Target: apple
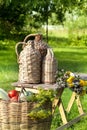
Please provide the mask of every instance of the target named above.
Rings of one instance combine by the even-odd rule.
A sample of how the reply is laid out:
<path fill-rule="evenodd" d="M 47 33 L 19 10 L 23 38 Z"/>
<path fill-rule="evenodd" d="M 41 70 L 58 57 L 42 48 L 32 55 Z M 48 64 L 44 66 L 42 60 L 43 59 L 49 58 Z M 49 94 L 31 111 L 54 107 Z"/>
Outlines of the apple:
<path fill-rule="evenodd" d="M 8 96 L 11 98 L 12 98 L 19 95 L 18 91 L 16 90 L 12 90 L 8 92 Z"/>
<path fill-rule="evenodd" d="M 15 96 L 10 99 L 10 101 L 14 102 L 18 102 L 18 95 Z"/>

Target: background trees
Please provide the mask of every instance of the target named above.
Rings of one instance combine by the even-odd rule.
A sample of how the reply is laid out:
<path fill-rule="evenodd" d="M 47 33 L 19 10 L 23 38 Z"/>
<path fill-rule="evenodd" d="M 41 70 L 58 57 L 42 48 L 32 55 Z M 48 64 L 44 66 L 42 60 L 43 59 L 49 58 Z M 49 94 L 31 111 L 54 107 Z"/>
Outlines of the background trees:
<path fill-rule="evenodd" d="M 43 25 L 54 24 L 58 24 L 63 23 L 66 19 L 66 13 L 70 14 L 79 15 L 77 16 L 84 14 L 84 17 L 87 13 L 87 3 L 86 5 L 87 0 L 52 0 L 45 0 L 47 1 L 41 0 L 42 1 L 36 0 L 22 0 L 18 1 L 12 0 L 1 0 L 0 3 L 0 34 L 2 35 L 6 35 L 7 38 L 10 34 L 19 34 L 28 31 L 28 33 L 32 31 L 32 29 L 37 29 L 39 28 Z M 48 32 L 48 28 L 46 28 L 47 33 Z"/>

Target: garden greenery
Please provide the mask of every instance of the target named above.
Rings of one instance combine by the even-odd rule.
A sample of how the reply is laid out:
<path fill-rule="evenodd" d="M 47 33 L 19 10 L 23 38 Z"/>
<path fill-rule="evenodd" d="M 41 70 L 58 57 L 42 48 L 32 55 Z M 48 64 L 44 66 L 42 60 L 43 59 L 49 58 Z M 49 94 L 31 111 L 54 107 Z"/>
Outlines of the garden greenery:
<path fill-rule="evenodd" d="M 38 88 L 39 92 L 36 94 L 32 94 L 32 95 L 27 97 L 27 101 L 31 102 L 35 102 L 35 106 L 31 111 L 30 110 L 28 115 L 31 119 L 35 119 L 33 120 L 38 119 L 44 119 L 49 117 L 52 116 L 52 102 L 55 96 L 55 94 L 54 90 L 51 89 L 47 90 L 40 88 Z"/>

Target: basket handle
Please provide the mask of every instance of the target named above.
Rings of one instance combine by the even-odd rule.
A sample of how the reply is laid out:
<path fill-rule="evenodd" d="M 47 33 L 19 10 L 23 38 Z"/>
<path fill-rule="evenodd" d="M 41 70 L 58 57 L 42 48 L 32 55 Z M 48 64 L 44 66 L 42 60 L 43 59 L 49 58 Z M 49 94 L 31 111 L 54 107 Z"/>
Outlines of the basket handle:
<path fill-rule="evenodd" d="M 25 96 L 24 92 L 26 92 L 26 89 L 23 87 L 22 86 L 19 94 L 18 101 L 20 102 L 21 93 L 22 94 Z"/>
<path fill-rule="evenodd" d="M 19 57 L 20 52 L 18 50 L 19 45 L 22 45 L 22 49 L 25 47 L 23 46 L 27 44 L 24 42 L 18 42 L 15 47 L 15 51 L 18 59 Z"/>
<path fill-rule="evenodd" d="M 27 93 L 27 90 L 26 91 L 25 87 L 21 86 L 21 89 L 19 95 L 18 101 L 20 102 L 20 98 L 22 93 L 25 98 L 24 97 L 24 101 L 28 101 L 27 100 L 26 96 L 30 96 L 26 94 L 28 94 L 30 93 Z M 31 91 L 28 91 L 29 92 L 32 93 Z"/>
<path fill-rule="evenodd" d="M 30 34 L 25 37 L 23 42 L 25 42 L 26 43 L 30 37 L 35 37 L 37 35 L 35 34 Z M 30 38 L 30 40 L 31 40 L 31 39 Z"/>

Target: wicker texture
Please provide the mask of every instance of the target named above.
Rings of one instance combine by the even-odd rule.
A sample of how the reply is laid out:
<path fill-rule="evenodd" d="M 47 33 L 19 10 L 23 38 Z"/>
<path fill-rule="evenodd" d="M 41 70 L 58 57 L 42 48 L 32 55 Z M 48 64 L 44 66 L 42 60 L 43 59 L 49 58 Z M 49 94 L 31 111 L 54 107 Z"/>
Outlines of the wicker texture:
<path fill-rule="evenodd" d="M 42 57 L 46 56 L 47 52 L 47 49 L 48 47 L 46 43 L 44 43 L 41 39 L 38 43 L 34 41 L 34 45 L 35 49 L 39 50 L 40 53 Z"/>
<path fill-rule="evenodd" d="M 42 82 L 45 83 L 55 83 L 56 82 L 56 78 L 57 66 L 57 61 L 54 57 L 54 56 L 53 52 L 51 48 L 48 48 L 47 50 L 47 54 L 43 60 L 42 65 Z"/>
<path fill-rule="evenodd" d="M 42 39 L 37 42 L 35 40 L 35 36 L 38 34 L 29 34 L 31 35 L 27 35 L 24 39 L 24 42 L 27 43 L 30 41 L 28 40 L 32 40 L 34 44 L 34 48 L 38 50 L 39 50 L 40 53 L 42 57 L 46 56 L 47 52 L 48 45 L 44 42 L 43 41 Z"/>
<path fill-rule="evenodd" d="M 41 57 L 40 52 L 34 49 L 32 41 L 29 41 L 29 42 L 23 49 L 20 53 L 19 58 L 19 81 L 25 83 L 38 83 L 40 82 L 41 70 Z"/>
<path fill-rule="evenodd" d="M 35 104 L 36 103 L 30 102 L 9 102 L 1 100 L 0 103 L 0 130 L 50 130 L 51 123 L 51 119 L 53 119 L 49 117 L 49 118 L 41 120 L 33 120 L 28 117 L 28 115 L 29 111 L 33 109 Z"/>

